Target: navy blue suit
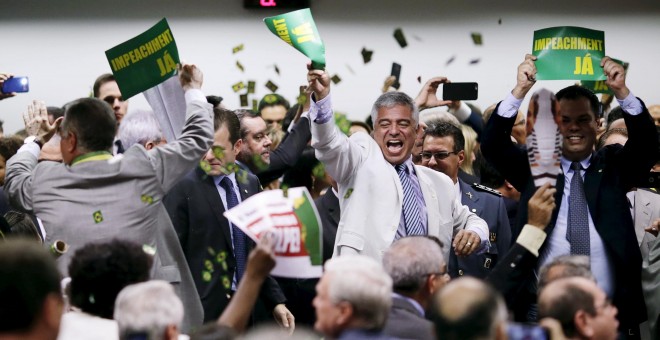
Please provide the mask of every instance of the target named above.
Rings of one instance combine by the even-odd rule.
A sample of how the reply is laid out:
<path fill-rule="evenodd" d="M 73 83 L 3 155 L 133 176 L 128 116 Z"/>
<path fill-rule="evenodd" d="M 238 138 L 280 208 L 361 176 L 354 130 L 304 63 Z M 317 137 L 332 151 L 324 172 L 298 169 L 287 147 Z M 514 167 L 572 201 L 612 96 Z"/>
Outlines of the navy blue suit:
<path fill-rule="evenodd" d="M 452 249 L 448 263 L 448 269 L 450 276 L 455 277 L 465 275 L 481 278 L 485 278 L 495 266 L 498 261 L 498 256 L 504 256 L 507 252 L 510 246 L 511 240 L 511 233 L 510 226 L 504 202 L 501 196 L 492 192 L 485 191 L 482 186 L 469 185 L 458 178 L 461 191 L 461 203 L 469 207 L 470 211 L 476 214 L 488 223 L 489 231 L 489 239 L 491 243 L 490 249 L 486 252 L 482 254 L 474 254 L 467 257 L 457 257 Z"/>

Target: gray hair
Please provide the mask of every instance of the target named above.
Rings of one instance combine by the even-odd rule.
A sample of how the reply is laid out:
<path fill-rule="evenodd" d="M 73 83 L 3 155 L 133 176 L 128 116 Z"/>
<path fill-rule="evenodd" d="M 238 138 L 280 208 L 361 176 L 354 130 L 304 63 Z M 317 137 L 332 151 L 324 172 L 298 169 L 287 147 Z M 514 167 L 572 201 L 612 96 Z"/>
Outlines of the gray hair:
<path fill-rule="evenodd" d="M 124 339 L 127 335 L 137 333 L 144 333 L 148 334 L 150 339 L 162 339 L 167 326 L 175 325 L 179 328 L 183 319 L 184 313 L 183 305 L 181 301 L 170 284 L 164 281 L 154 280 L 127 286 L 118 295 L 115 302 L 114 318 L 118 323 L 120 339 Z"/>
<path fill-rule="evenodd" d="M 118 137 L 121 141 L 124 148 L 127 149 L 135 144 L 139 144 L 143 145 L 150 141 L 157 143 L 161 142 L 163 138 L 163 134 L 160 125 L 152 111 L 148 110 L 137 110 L 127 114 L 123 119 L 119 127 Z"/>
<path fill-rule="evenodd" d="M 435 123 L 444 122 L 450 123 L 458 127 L 462 126 L 460 122 L 455 116 L 448 112 L 443 110 L 444 111 L 438 111 L 420 114 L 420 121 L 425 123 L 430 126 Z"/>
<path fill-rule="evenodd" d="M 395 106 L 400 105 L 408 107 L 412 112 L 412 117 L 415 122 L 415 128 L 419 122 L 419 111 L 414 103 L 413 99 L 406 94 L 402 92 L 388 92 L 381 95 L 372 106 L 371 114 L 372 124 L 375 129 L 377 122 L 377 115 L 379 110 L 384 107 L 387 108 L 391 108 Z"/>
<path fill-rule="evenodd" d="M 439 244 L 430 239 L 420 236 L 413 236 L 403 238 L 397 241 L 384 253 L 383 260 L 383 264 L 386 271 L 392 279 L 393 283 L 393 290 L 413 293 L 418 291 L 423 287 L 427 275 L 438 273 L 441 265 L 444 261 L 442 250 Z"/>
<path fill-rule="evenodd" d="M 385 271 L 380 263 L 373 259 L 363 255 L 347 255 L 330 259 L 325 264 L 325 275 L 332 274 L 327 277 L 329 298 L 333 303 L 348 302 L 353 306 L 355 319 L 367 329 L 382 329 L 387 319 L 391 305 L 392 281 Z"/>
<path fill-rule="evenodd" d="M 538 292 L 539 292 L 552 281 L 562 278 L 575 277 L 582 277 L 590 280 L 595 281 L 593 274 L 590 269 L 590 259 L 588 256 L 580 255 L 563 255 L 555 258 L 541 267 L 539 273 Z M 560 265 L 563 269 L 559 274 L 559 276 L 550 277 L 549 273 L 552 268 Z"/>

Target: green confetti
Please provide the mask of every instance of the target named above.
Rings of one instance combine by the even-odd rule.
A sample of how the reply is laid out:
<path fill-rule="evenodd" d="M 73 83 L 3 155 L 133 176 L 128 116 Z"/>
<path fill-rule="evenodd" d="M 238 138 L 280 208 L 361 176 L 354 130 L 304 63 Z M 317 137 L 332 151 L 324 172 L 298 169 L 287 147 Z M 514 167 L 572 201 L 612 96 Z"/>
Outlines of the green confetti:
<path fill-rule="evenodd" d="M 93 214 L 93 218 L 94 222 L 98 224 L 99 223 L 103 222 L 103 216 L 100 210 L 99 211 L 95 211 Z"/>
<path fill-rule="evenodd" d="M 153 203 L 153 197 L 148 195 L 143 194 L 142 196 L 141 194 L 141 201 L 144 203 L 149 204 L 149 205 Z"/>
<path fill-rule="evenodd" d="M 351 195 L 353 191 L 353 188 L 349 188 L 344 196 L 344 199 L 348 199 Z"/>
<path fill-rule="evenodd" d="M 232 173 L 233 173 L 239 170 L 239 166 L 234 163 L 231 163 L 226 166 L 227 174 Z"/>
<path fill-rule="evenodd" d="M 312 169 L 312 173 L 315 178 L 319 179 L 323 179 L 325 176 L 325 168 L 323 163 L 321 162 L 320 162 Z"/>
<path fill-rule="evenodd" d="M 208 253 L 212 256 L 215 256 L 216 253 L 214 249 L 210 247 L 207 248 Z"/>
<path fill-rule="evenodd" d="M 205 260 L 204 263 L 205 268 L 210 272 L 212 272 L 214 271 L 214 267 L 212 262 L 209 260 Z"/>
<path fill-rule="evenodd" d="M 212 277 L 212 275 L 211 273 L 207 271 L 203 271 L 202 276 L 203 281 L 208 282 L 210 282 Z"/>
<path fill-rule="evenodd" d="M 216 257 L 216 261 L 217 263 L 221 263 L 225 261 L 226 261 L 226 252 L 222 251 L 223 252 L 218 253 Z"/>
<path fill-rule="evenodd" d="M 259 171 L 258 172 L 266 170 L 269 166 L 268 164 L 263 161 L 260 154 L 254 154 L 252 157 L 253 163 L 257 169 Z"/>
<path fill-rule="evenodd" d="M 213 147 L 212 145 L 212 151 L 216 159 L 223 159 L 225 155 L 225 153 L 224 155 L 225 150 L 222 146 L 218 146 L 214 145 Z"/>
<path fill-rule="evenodd" d="M 209 162 L 205 160 L 201 160 L 200 163 L 200 167 L 204 172 L 208 174 L 211 170 L 211 166 Z"/>
<path fill-rule="evenodd" d="M 225 289 L 230 289 L 231 287 L 231 282 L 228 277 L 226 275 L 222 277 L 222 279 L 223 285 Z"/>

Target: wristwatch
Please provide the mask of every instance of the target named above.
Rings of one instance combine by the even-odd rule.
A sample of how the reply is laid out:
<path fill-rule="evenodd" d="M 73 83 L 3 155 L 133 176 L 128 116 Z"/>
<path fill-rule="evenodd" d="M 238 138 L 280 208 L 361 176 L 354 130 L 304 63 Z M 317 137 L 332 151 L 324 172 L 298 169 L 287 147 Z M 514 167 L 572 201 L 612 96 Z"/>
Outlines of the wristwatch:
<path fill-rule="evenodd" d="M 24 144 L 27 144 L 32 142 L 36 143 L 39 146 L 40 150 L 43 146 L 41 139 L 34 135 L 30 136 L 29 136 L 24 139 Z"/>

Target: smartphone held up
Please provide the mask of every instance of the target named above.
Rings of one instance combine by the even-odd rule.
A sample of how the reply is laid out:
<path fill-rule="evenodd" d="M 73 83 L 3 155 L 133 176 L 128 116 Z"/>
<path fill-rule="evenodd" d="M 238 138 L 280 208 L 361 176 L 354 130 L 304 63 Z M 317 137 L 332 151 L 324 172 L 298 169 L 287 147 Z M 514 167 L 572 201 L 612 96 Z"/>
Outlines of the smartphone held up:
<path fill-rule="evenodd" d="M 15 76 L 9 78 L 5 80 L 0 91 L 5 94 L 8 94 L 18 92 L 29 92 L 29 81 L 28 77 L 24 76 L 19 77 Z"/>
<path fill-rule="evenodd" d="M 474 82 L 457 82 L 455 83 L 447 83 L 443 84 L 442 89 L 442 96 L 443 100 L 450 100 L 454 101 L 461 100 L 476 100 L 478 97 L 478 83 Z"/>

